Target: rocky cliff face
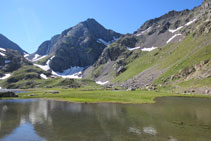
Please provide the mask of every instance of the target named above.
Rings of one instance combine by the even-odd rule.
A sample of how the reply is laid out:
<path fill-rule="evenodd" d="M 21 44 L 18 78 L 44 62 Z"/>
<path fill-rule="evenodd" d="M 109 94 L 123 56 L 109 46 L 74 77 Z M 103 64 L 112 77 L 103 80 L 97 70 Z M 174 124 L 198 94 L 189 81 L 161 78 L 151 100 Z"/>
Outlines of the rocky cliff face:
<path fill-rule="evenodd" d="M 48 55 L 52 53 L 50 51 L 54 44 L 56 44 L 57 40 L 58 42 L 59 36 L 60 35 L 55 35 L 55 36 L 51 38 L 51 40 L 46 41 L 41 44 L 35 54 L 41 55 L 39 56 Z"/>
<path fill-rule="evenodd" d="M 111 30 L 106 29 L 95 20 L 93 19 L 89 19 L 83 22 L 82 22 L 75 26 L 64 31 L 59 35 L 54 36 L 50 41 L 45 41 L 39 48 L 37 52 L 33 54 L 31 58 L 32 58 L 37 54 L 42 56 L 43 55 L 54 55 L 54 58 L 51 60 L 50 65 L 51 69 L 52 69 L 57 72 L 62 72 L 62 71 L 74 66 L 85 67 L 89 66 L 95 63 L 105 47 L 120 37 L 120 34 L 115 32 Z"/>
<path fill-rule="evenodd" d="M 10 73 L 16 70 L 25 65 L 31 65 L 33 64 L 29 62 L 29 61 L 25 59 L 21 53 L 15 50 L 6 49 L 0 48 L 0 77 L 3 77 L 6 73 Z"/>
<path fill-rule="evenodd" d="M 0 34 L 0 48 L 10 49 L 19 51 L 22 55 L 23 54 L 27 52 L 22 49 L 15 43 L 10 40 L 4 36 L 5 35 Z"/>
<path fill-rule="evenodd" d="M 191 10 L 176 11 L 172 11 L 160 17 L 150 20 L 146 21 L 139 29 L 132 34 L 128 34 L 123 36 L 118 40 L 107 47 L 106 47 L 96 63 L 92 66 L 85 70 L 84 74 L 84 78 L 91 78 L 95 80 L 104 82 L 112 80 L 123 72 L 127 70 L 127 65 L 136 58 L 141 56 L 155 49 L 161 50 L 165 47 L 174 44 L 178 44 L 182 42 L 188 35 L 192 35 L 197 38 L 203 35 L 211 32 L 211 0 L 205 0 L 202 5 Z M 164 72 L 164 69 L 161 73 L 157 73 L 156 77 L 153 77 L 152 81 L 146 82 L 147 83 L 151 83 Z M 144 79 L 142 78 L 150 73 L 143 73 L 139 76 L 142 76 L 136 79 Z M 128 84 L 129 86 L 133 82 L 135 83 L 136 80 L 131 80 Z M 154 71 L 156 67 L 149 68 L 149 70 Z M 141 82 L 137 85 L 142 84 L 141 80 L 137 80 L 137 82 Z M 158 52 L 154 54 L 155 58 L 158 54 Z M 167 67 L 165 71 L 169 69 Z"/>

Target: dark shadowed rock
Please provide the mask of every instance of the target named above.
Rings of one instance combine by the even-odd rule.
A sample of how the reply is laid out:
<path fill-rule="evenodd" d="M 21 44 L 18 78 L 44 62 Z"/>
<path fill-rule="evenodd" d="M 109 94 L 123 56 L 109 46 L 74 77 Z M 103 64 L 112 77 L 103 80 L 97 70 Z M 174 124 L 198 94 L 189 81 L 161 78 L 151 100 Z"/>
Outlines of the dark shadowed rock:
<path fill-rule="evenodd" d="M 22 54 L 26 53 L 27 52 L 22 49 L 15 43 L 10 40 L 4 36 L 5 35 L 0 34 L 0 48 L 10 49 L 15 50 L 21 53 Z"/>
<path fill-rule="evenodd" d="M 13 92 L 1 92 L 0 94 L 0 98 L 5 97 L 18 97 L 18 95 L 17 95 Z"/>

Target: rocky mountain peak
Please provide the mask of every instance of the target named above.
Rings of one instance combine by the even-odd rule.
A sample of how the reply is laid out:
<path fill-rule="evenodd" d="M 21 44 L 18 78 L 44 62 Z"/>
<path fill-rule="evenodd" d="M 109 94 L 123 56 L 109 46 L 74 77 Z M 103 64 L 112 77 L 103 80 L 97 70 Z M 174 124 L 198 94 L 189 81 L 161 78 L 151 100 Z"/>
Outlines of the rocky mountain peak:
<path fill-rule="evenodd" d="M 29 59 L 34 60 L 32 59 L 37 57 L 38 55 L 41 59 L 43 55 L 52 55 L 55 57 L 50 61 L 50 65 L 49 63 L 51 69 L 57 72 L 62 72 L 67 69 L 71 67 L 86 67 L 91 65 L 95 63 L 102 52 L 104 48 L 121 36 L 122 35 L 111 30 L 107 29 L 97 22 L 95 19 L 90 18 L 72 27 L 65 30 L 60 34 L 55 36 L 50 40 L 43 42 L 38 49 L 36 53 L 32 54 Z"/>

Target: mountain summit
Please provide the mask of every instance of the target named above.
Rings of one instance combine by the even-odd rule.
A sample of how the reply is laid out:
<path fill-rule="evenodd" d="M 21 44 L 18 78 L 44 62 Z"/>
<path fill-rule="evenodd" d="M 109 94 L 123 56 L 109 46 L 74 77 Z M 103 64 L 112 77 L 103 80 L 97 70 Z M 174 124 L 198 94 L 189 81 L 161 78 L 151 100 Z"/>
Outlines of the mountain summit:
<path fill-rule="evenodd" d="M 75 26 L 65 30 L 60 34 L 55 36 L 50 40 L 43 42 L 38 49 L 32 56 L 31 54 L 31 59 L 36 58 L 40 58 L 43 56 L 54 56 L 50 61 L 50 68 L 55 71 L 58 72 L 62 72 L 67 69 L 71 67 L 86 67 L 91 65 L 95 63 L 105 47 L 114 41 L 122 35 L 111 30 L 109 30 L 105 28 L 94 19 L 88 19 L 85 21 L 81 22 Z"/>

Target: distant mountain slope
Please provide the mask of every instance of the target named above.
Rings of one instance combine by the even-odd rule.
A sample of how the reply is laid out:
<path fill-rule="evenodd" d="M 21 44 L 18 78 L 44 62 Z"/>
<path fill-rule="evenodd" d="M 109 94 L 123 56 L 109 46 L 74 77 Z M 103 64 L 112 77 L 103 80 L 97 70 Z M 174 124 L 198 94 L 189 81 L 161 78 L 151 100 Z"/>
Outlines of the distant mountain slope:
<path fill-rule="evenodd" d="M 145 23 L 133 34 L 128 34 L 123 36 L 115 42 L 105 48 L 102 54 L 94 65 L 85 70 L 83 77 L 86 78 L 92 79 L 103 84 L 110 84 L 114 86 L 120 86 L 126 88 L 132 87 L 135 88 L 145 88 L 145 87 L 153 84 L 166 85 L 176 85 L 185 81 L 191 81 L 186 83 L 190 84 L 193 79 L 199 79 L 198 82 L 205 86 L 210 87 L 211 79 L 209 65 L 210 67 L 209 61 L 211 57 L 210 43 L 211 27 L 211 0 L 205 0 L 202 5 L 191 10 L 185 10 L 180 12 L 172 11 L 158 18 L 150 20 Z M 201 68 L 197 67 L 201 63 Z M 188 72 L 188 68 L 193 71 Z M 200 74 L 205 77 L 200 77 Z"/>
<path fill-rule="evenodd" d="M 63 71 L 71 68 L 72 67 L 82 67 L 84 68 L 89 66 L 95 63 L 105 47 L 120 37 L 121 34 L 115 32 L 111 30 L 106 29 L 95 20 L 93 19 L 88 19 L 85 21 L 80 23 L 75 26 L 68 29 L 64 31 L 59 35 L 54 36 L 51 40 L 43 42 L 35 53 L 29 56 L 29 59 L 38 61 L 40 57 L 41 58 L 46 57 L 50 55 L 51 56 L 55 56 L 50 60 L 49 65 L 51 69 L 57 72 L 63 72 Z"/>
<path fill-rule="evenodd" d="M 25 51 L 18 46 L 18 45 L 7 38 L 1 34 L 0 35 L 0 48 L 10 49 L 19 51 L 22 55 L 23 54 L 27 52 Z"/>

